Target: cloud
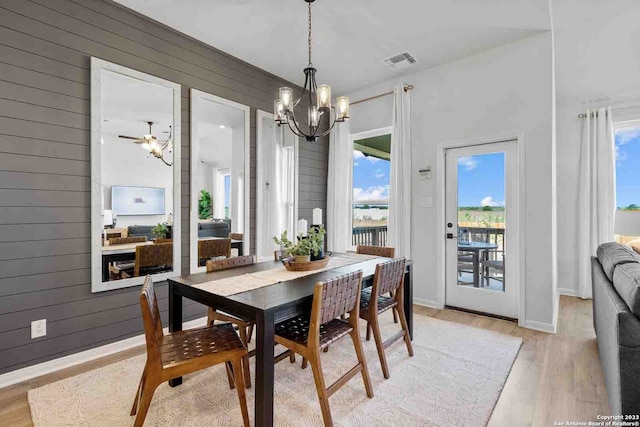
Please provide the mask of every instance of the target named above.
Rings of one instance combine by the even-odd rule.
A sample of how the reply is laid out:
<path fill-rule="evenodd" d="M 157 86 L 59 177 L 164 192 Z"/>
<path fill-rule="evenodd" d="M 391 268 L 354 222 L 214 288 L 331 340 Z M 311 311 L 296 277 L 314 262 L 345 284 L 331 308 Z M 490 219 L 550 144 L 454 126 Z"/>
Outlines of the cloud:
<path fill-rule="evenodd" d="M 629 127 L 617 129 L 615 132 L 615 139 L 616 145 L 624 145 L 635 140 L 640 140 L 640 126 L 633 127 Z"/>
<path fill-rule="evenodd" d="M 356 164 L 355 164 L 358 159 L 363 159 L 363 158 L 367 160 L 371 163 L 375 163 L 381 160 L 379 158 L 371 156 L 367 156 L 362 152 L 358 150 L 354 150 L 353 158 L 354 158 L 354 165 L 358 165 Z"/>
<path fill-rule="evenodd" d="M 384 171 L 383 173 L 382 170 L 378 169 L 377 169 L 375 173 L 375 178 L 381 178 L 385 177 Z"/>
<path fill-rule="evenodd" d="M 497 202 L 493 200 L 492 196 L 487 196 L 481 200 L 481 206 L 488 206 L 493 207 L 504 206 L 504 201 L 502 202 Z"/>
<path fill-rule="evenodd" d="M 365 189 L 361 188 L 353 188 L 353 201 L 358 203 L 374 201 L 385 200 L 389 199 L 389 186 L 377 186 L 371 187 Z"/>
<path fill-rule="evenodd" d="M 615 159 L 617 163 L 618 164 L 622 164 L 622 162 L 628 158 L 627 152 L 621 150 L 619 145 L 615 145 Z"/>
<path fill-rule="evenodd" d="M 472 156 L 463 156 L 465 157 L 460 157 L 458 160 L 458 164 L 463 167 L 467 170 L 472 170 L 476 168 L 478 163 L 478 160 Z"/>

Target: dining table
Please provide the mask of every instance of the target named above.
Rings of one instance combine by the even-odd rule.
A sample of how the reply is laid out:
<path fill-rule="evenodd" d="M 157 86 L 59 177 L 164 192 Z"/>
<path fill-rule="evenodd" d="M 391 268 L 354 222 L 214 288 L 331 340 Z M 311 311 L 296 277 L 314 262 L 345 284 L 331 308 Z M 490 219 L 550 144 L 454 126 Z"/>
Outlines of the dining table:
<path fill-rule="evenodd" d="M 241 267 L 209 273 L 196 273 L 168 279 L 169 295 L 169 330 L 173 332 L 183 330 L 183 298 L 189 299 L 255 323 L 256 334 L 255 345 L 255 427 L 274 426 L 275 324 L 303 313 L 310 313 L 315 284 L 333 277 L 362 270 L 363 274 L 363 288 L 372 286 L 376 266 L 390 258 L 352 254 L 341 254 L 333 253 L 325 269 L 304 274 L 286 271 L 281 261 L 267 261 Z M 412 262 L 407 259 L 404 278 L 404 309 L 411 338 L 413 338 L 413 311 Z M 183 383 L 181 377 L 168 382 L 173 388 Z"/>
<path fill-rule="evenodd" d="M 465 242 L 458 240 L 458 252 L 469 252 L 472 254 L 473 274 L 473 287 L 480 287 L 480 257 L 488 250 L 498 249 L 498 245 L 493 243 L 485 242 L 481 242 L 473 241 Z"/>

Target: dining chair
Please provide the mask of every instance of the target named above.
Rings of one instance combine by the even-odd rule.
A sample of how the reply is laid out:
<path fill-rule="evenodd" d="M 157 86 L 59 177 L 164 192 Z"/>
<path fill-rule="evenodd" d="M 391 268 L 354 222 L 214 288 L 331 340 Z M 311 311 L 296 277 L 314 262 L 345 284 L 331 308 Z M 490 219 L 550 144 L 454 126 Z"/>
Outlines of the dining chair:
<path fill-rule="evenodd" d="M 311 313 L 299 315 L 279 323 L 275 327 L 275 341 L 290 350 L 303 356 L 311 365 L 324 423 L 325 426 L 333 426 L 329 402 L 329 397 L 356 375 L 361 372 L 367 396 L 372 399 L 373 391 L 359 333 L 359 313 L 361 289 L 363 273 L 359 271 L 316 283 L 314 291 Z M 321 353 L 323 349 L 347 335 L 351 336 L 358 362 L 354 367 L 328 387 L 326 386 L 321 364 Z M 338 317 L 346 313 L 350 314 L 348 320 L 343 320 Z"/>
<path fill-rule="evenodd" d="M 180 331 L 164 335 L 156 296 L 151 278 L 147 275 L 139 298 L 142 314 L 146 342 L 147 358 L 130 415 L 136 415 L 134 426 L 139 427 L 143 425 L 156 388 L 164 382 L 220 363 L 231 364 L 237 391 L 244 427 L 250 426 L 241 363 L 248 351 L 230 324 L 219 325 Z"/>
<path fill-rule="evenodd" d="M 240 338 L 244 345 L 248 346 L 253 333 L 254 323 L 240 318 L 214 309 L 213 307 L 208 307 L 207 324 L 212 325 L 217 321 L 225 322 L 229 322 L 237 327 Z M 255 264 L 256 260 L 255 255 L 246 255 L 246 256 L 227 258 L 216 260 L 210 260 L 206 262 L 207 273 L 219 271 Z M 251 388 L 251 380 L 249 367 L 248 354 L 243 362 L 246 388 Z"/>
<path fill-rule="evenodd" d="M 483 275 L 487 288 L 490 284 L 490 280 L 493 279 L 502 282 L 502 287 L 504 291 L 505 258 L 505 250 L 493 250 L 491 251 L 486 251 L 481 262 L 483 266 Z M 491 274 L 492 270 L 496 271 L 500 275 L 493 276 L 492 278 Z M 496 254 L 492 257 L 491 254 Z"/>
<path fill-rule="evenodd" d="M 118 237 L 110 238 L 108 239 L 109 245 L 127 244 L 132 243 L 137 243 L 146 242 L 147 240 L 146 236 L 134 236 L 132 237 Z"/>
<path fill-rule="evenodd" d="M 173 239 L 171 238 L 157 238 L 153 240 L 154 244 L 167 243 L 172 243 L 173 241 Z"/>
<path fill-rule="evenodd" d="M 367 328 L 366 339 L 370 341 L 370 333 L 372 329 L 385 380 L 390 377 L 388 365 L 385 354 L 385 349 L 399 339 L 403 337 L 409 354 L 412 358 L 414 353 L 404 311 L 404 294 L 405 258 L 400 258 L 377 264 L 374 277 L 373 286 L 362 291 L 359 317 L 367 321 Z M 379 315 L 389 309 L 393 310 L 400 318 L 401 330 L 385 341 L 382 341 L 379 323 Z M 394 298 L 383 296 L 391 291 L 395 291 Z"/>
<path fill-rule="evenodd" d="M 135 258 L 134 262 L 118 264 L 110 267 L 110 274 L 120 278 L 139 277 L 149 274 L 153 274 L 166 271 L 168 267 L 173 266 L 173 243 L 161 243 L 150 245 L 140 245 L 136 247 L 135 254 Z"/>
<path fill-rule="evenodd" d="M 286 256 L 285 252 L 281 250 L 276 250 L 278 251 L 274 251 L 274 260 L 276 261 L 280 261 L 285 258 L 286 258 Z"/>
<path fill-rule="evenodd" d="M 209 306 L 207 324 L 212 325 L 217 321 L 228 322 L 236 326 L 241 340 L 247 348 L 250 343 L 254 328 L 254 322 L 237 317 L 210 307 Z M 255 255 L 247 255 L 245 256 L 235 257 L 206 261 L 207 273 L 215 272 L 255 264 L 257 259 Z M 243 366 L 245 378 L 245 384 L 247 388 L 251 388 L 251 382 L 249 358 L 255 356 L 255 350 L 251 350 L 243 360 Z M 295 355 L 291 352 L 286 352 L 276 356 L 276 362 L 289 356 L 290 362 L 295 363 Z"/>
<path fill-rule="evenodd" d="M 356 248 L 356 253 L 359 254 L 371 255 L 390 258 L 395 258 L 395 247 L 387 247 L 364 245 L 358 245 Z M 394 323 L 398 323 L 397 313 L 393 312 Z M 393 290 L 390 294 L 390 298 L 394 298 Z"/>
<path fill-rule="evenodd" d="M 207 260 L 218 257 L 222 257 L 229 258 L 231 255 L 231 239 L 228 238 L 224 239 L 208 239 L 198 240 L 198 261 L 200 266 L 205 266 Z"/>
<path fill-rule="evenodd" d="M 236 240 L 243 240 L 243 233 L 231 232 L 230 232 L 228 236 L 229 239 Z"/>

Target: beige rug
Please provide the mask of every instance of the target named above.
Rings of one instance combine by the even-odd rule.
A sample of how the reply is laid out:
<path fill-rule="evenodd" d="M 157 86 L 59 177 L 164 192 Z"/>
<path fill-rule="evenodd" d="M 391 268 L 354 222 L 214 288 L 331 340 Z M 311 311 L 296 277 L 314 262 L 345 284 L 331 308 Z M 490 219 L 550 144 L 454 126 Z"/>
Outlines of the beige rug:
<path fill-rule="evenodd" d="M 417 315 L 414 319 L 414 357 L 410 358 L 401 340 L 387 350 L 391 378 L 384 381 L 373 340 L 364 344 L 375 395 L 373 399 L 367 399 L 360 375 L 356 377 L 329 399 L 335 426 L 485 426 L 488 421 L 521 345 L 522 339 Z M 146 356 L 139 356 L 29 391 L 28 397 L 35 426 L 130 426 L 134 422 L 129 413 Z M 241 422 L 236 391 L 229 389 L 224 366 L 217 366 L 185 377 L 183 385 L 173 389 L 164 383 L 157 389 L 146 420 L 145 426 L 240 426 Z M 275 426 L 322 426 L 322 421 L 311 369 L 301 370 L 299 357 L 295 365 L 285 361 L 276 365 L 275 409 Z M 326 380 L 328 385 L 356 363 L 351 340 L 343 339 L 324 354 L 322 361 Z M 396 330 L 389 313 L 384 316 L 383 336 L 388 336 Z M 253 419 L 253 389 L 249 389 L 248 404 Z"/>

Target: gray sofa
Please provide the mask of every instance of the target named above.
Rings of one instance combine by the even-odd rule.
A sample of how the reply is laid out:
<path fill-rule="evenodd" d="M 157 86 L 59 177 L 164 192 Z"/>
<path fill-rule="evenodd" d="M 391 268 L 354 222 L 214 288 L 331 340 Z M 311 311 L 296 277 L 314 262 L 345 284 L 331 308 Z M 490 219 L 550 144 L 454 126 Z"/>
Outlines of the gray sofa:
<path fill-rule="evenodd" d="M 224 219 L 214 219 L 213 221 L 201 222 L 198 223 L 198 238 L 209 237 L 218 237 L 227 238 L 231 230 L 231 219 L 226 218 Z"/>
<path fill-rule="evenodd" d="M 640 256 L 626 246 L 613 242 L 600 245 L 597 251 L 597 256 L 592 258 L 593 314 L 600 357 L 605 376 L 610 408 L 614 415 L 640 414 Z"/>

